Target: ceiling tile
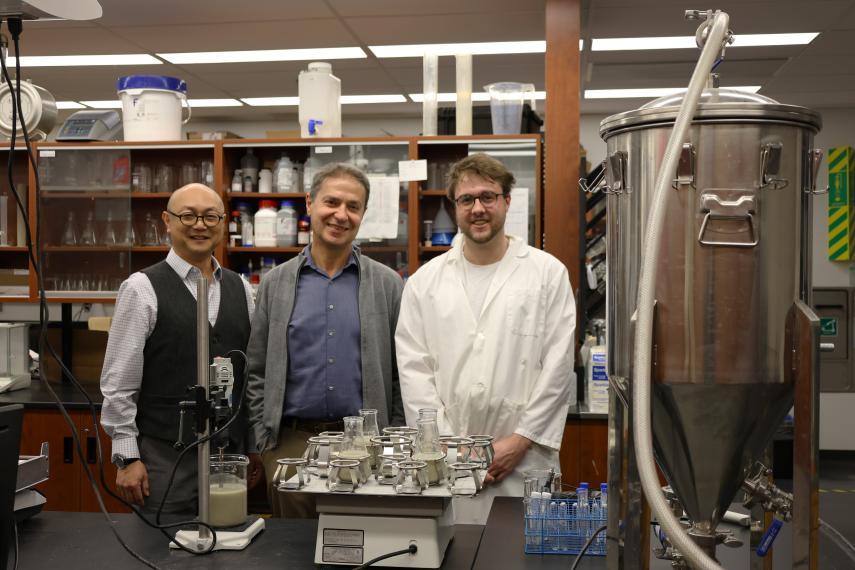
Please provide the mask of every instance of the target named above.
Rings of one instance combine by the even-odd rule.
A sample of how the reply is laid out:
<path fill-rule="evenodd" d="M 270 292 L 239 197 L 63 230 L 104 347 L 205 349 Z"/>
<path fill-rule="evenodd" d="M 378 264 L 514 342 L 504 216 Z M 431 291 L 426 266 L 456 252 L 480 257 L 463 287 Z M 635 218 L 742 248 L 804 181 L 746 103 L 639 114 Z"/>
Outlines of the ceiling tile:
<path fill-rule="evenodd" d="M 349 18 L 345 20 L 358 37 L 367 45 L 389 45 L 406 44 L 530 40 L 539 40 L 544 38 L 544 14 L 539 11 L 521 11 L 517 12 L 504 12 L 494 17 L 487 17 L 483 14 L 465 14 L 461 15 L 447 14 L 406 17 Z"/>

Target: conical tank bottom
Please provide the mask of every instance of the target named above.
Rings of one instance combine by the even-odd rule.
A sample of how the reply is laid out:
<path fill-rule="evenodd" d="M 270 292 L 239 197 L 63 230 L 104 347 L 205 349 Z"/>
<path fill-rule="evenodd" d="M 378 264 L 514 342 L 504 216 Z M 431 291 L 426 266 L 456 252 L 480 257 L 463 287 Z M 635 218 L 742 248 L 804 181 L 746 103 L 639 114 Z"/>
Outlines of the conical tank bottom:
<path fill-rule="evenodd" d="M 792 405 L 793 391 L 791 384 L 746 384 L 724 385 L 670 384 L 656 383 L 654 387 L 652 413 L 654 444 L 658 462 L 685 510 L 694 523 L 715 528 L 747 475 L 746 470 L 752 466 L 771 439 L 776 429 Z"/>

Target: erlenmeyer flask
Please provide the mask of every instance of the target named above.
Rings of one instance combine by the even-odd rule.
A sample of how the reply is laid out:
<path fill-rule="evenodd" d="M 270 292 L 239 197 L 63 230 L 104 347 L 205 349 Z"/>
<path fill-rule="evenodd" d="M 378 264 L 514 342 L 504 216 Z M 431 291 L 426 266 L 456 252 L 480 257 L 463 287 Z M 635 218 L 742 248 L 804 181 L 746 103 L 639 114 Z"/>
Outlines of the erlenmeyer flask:
<path fill-rule="evenodd" d="M 416 420 L 418 431 L 414 445 L 413 460 L 425 461 L 428 465 L 428 483 L 432 486 L 444 484 L 446 479 L 446 473 L 445 454 L 442 450 L 440 443 L 439 431 L 436 417 Z"/>
<path fill-rule="evenodd" d="M 371 474 L 371 470 L 369 460 L 370 456 L 366 445 L 366 441 L 363 429 L 364 421 L 362 416 L 348 416 L 343 418 L 344 424 L 344 432 L 341 451 L 338 456 L 343 459 L 354 459 L 360 461 L 360 468 L 363 480 L 367 480 Z"/>
<path fill-rule="evenodd" d="M 125 246 L 133 246 L 136 242 L 136 237 L 130 212 L 128 212 L 124 223 L 120 239 L 119 244 Z"/>
<path fill-rule="evenodd" d="M 142 244 L 146 246 L 155 246 L 160 245 L 160 238 L 158 226 L 156 220 L 153 219 L 150 212 L 147 212 L 145 218 Z"/>
<path fill-rule="evenodd" d="M 87 216 L 87 220 L 80 238 L 80 245 L 88 245 L 86 246 L 96 245 L 97 241 L 95 229 L 94 214 L 93 212 L 89 212 Z"/>
<path fill-rule="evenodd" d="M 367 449 L 370 455 L 370 466 L 372 470 L 376 472 L 378 465 L 378 458 L 381 451 L 381 446 L 371 441 L 371 438 L 380 435 L 377 419 L 378 410 L 374 409 L 360 409 L 359 414 L 363 419 L 363 434 Z"/>
<path fill-rule="evenodd" d="M 434 408 L 422 408 L 418 410 L 418 420 L 422 420 L 433 419 L 435 422 L 437 419 L 437 410 Z"/>
<path fill-rule="evenodd" d="M 70 211 L 67 216 L 65 227 L 61 239 L 61 245 L 75 246 L 79 244 L 78 235 L 74 213 Z"/>
<path fill-rule="evenodd" d="M 102 241 L 104 245 L 111 246 L 119 245 L 119 241 L 115 225 L 113 219 L 113 215 L 112 210 L 108 210 Z"/>

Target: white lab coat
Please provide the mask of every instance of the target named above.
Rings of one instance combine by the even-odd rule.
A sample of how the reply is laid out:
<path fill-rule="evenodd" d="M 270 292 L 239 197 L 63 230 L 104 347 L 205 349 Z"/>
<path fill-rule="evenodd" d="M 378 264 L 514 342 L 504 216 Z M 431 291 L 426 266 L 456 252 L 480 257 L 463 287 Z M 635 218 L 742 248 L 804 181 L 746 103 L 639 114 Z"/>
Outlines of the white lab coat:
<path fill-rule="evenodd" d="M 473 314 L 463 283 L 462 234 L 457 236 L 450 251 L 424 265 L 406 282 L 396 332 L 397 363 L 407 423 L 414 426 L 420 408 L 437 408 L 440 433 L 460 435 L 489 434 L 498 439 L 517 433 L 535 442 L 513 476 L 484 494 L 522 496 L 522 471 L 535 467 L 556 467 L 569 405 L 575 402 L 575 377 L 573 371 L 575 303 L 566 268 L 556 258 L 513 237 L 491 283 L 480 315 Z M 473 522 L 484 522 L 492 499 Z"/>

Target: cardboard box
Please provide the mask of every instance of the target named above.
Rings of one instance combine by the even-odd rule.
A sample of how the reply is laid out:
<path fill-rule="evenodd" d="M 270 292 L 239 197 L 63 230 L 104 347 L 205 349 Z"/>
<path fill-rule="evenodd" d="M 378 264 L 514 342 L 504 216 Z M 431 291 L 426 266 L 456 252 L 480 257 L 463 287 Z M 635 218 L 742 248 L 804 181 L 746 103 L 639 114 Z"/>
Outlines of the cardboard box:
<path fill-rule="evenodd" d="M 855 155 L 851 146 L 829 148 L 828 156 L 828 175 L 829 181 L 827 231 L 827 253 L 829 261 L 851 261 L 855 255 L 855 202 Z"/>

